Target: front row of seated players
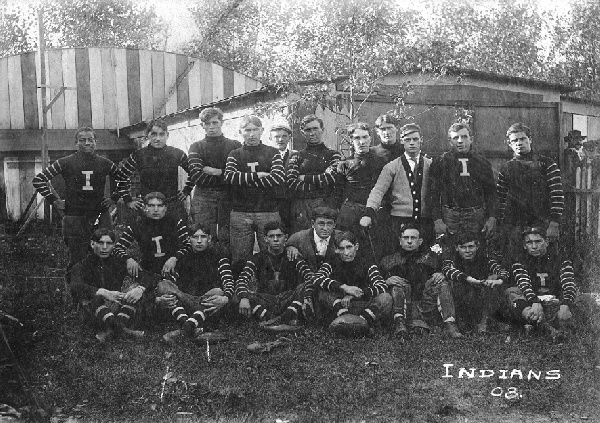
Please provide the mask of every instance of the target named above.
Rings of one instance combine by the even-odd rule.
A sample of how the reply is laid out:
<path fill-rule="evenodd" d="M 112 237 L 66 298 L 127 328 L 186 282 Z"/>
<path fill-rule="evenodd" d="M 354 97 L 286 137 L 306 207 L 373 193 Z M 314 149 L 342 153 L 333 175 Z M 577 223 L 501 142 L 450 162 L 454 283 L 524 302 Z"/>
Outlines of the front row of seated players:
<path fill-rule="evenodd" d="M 486 332 L 489 319 L 499 311 L 517 321 L 536 325 L 555 337 L 574 320 L 578 323 L 594 319 L 594 301 L 588 296 L 578 294 L 570 261 L 561 258 L 554 249 L 549 249 L 545 231 L 539 228 L 531 228 L 524 232 L 523 256 L 513 260 L 512 277 L 495 261 L 487 257 L 477 238 L 479 234 L 457 233 L 454 257 L 446 257 L 438 272 L 437 256 L 424 246 L 418 227 L 411 224 L 402 227 L 399 238 L 400 250 L 384 258 L 379 268 L 361 249 L 353 233 L 335 231 L 335 210 L 319 210 L 310 230 L 296 241 L 293 259 L 285 251 L 287 236 L 285 228 L 279 222 L 270 222 L 265 227 L 264 236 L 267 249 L 249 259 L 235 284 L 228 252 L 213 245 L 209 228 L 201 224 L 193 226 L 189 241 L 185 227 L 164 217 L 164 200 L 158 192 L 145 197 L 147 218 L 133 228 L 127 228 L 115 248 L 115 233 L 105 228 L 94 232 L 89 256 L 74 267 L 71 290 L 75 299 L 87 306 L 101 327 L 97 337 L 101 342 L 122 334 L 141 338 L 144 332 L 129 329 L 140 303 L 149 300 L 154 292 L 156 303 L 169 311 L 181 328 L 168 333 L 162 338 L 169 343 L 182 334 L 194 337 L 206 319 L 233 302 L 242 315 L 256 317 L 265 327 L 274 326 L 296 329 L 313 309 L 313 299 L 317 300 L 320 314 L 333 314 L 332 330 L 346 325 L 368 330 L 376 320 L 394 320 L 393 333 L 400 337 L 406 336 L 409 328 L 417 332 L 427 332 L 441 314 L 446 333 L 455 339 L 462 336 L 455 322 L 463 316 L 475 317 L 477 332 Z M 128 248 L 136 241 L 141 249 L 141 267 L 129 255 Z M 506 289 L 510 278 L 516 285 Z M 460 314 L 455 314 L 455 300 Z"/>

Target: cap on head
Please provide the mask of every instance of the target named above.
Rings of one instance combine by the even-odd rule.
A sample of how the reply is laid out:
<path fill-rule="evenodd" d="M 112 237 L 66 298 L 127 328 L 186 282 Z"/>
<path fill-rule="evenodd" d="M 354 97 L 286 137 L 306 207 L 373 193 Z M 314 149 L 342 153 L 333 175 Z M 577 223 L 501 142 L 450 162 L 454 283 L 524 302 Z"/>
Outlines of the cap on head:
<path fill-rule="evenodd" d="M 569 142 L 575 141 L 579 141 L 583 140 L 587 138 L 587 136 L 582 136 L 580 130 L 570 130 L 565 138 L 564 136 L 564 141 Z"/>
<path fill-rule="evenodd" d="M 538 235 L 545 239 L 546 237 L 546 232 L 540 227 L 529 227 L 524 230 L 523 230 L 521 234 L 524 240 L 526 236 L 531 235 Z"/>
<path fill-rule="evenodd" d="M 412 133 L 417 132 L 421 135 L 421 129 L 419 125 L 411 123 L 412 124 L 407 124 L 401 127 L 399 131 L 400 138 L 401 137 L 403 137 Z"/>
<path fill-rule="evenodd" d="M 275 124 L 270 128 L 270 132 L 281 130 L 287 131 L 289 135 L 292 135 L 292 130 L 290 126 L 286 123 L 284 122 L 279 123 Z"/>

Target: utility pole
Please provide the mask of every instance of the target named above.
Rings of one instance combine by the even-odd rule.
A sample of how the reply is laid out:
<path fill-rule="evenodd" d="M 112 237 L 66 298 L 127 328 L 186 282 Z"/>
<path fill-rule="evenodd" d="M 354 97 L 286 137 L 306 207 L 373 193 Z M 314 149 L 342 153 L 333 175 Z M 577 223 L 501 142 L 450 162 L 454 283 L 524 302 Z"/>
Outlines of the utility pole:
<path fill-rule="evenodd" d="M 40 56 L 40 72 L 42 112 L 42 137 L 41 142 L 42 164 L 42 168 L 44 169 L 49 165 L 48 144 L 48 140 L 47 125 L 48 127 L 47 116 L 46 78 L 45 55 L 46 48 L 44 27 L 43 12 L 40 7 L 38 14 L 39 39 L 38 44 L 38 48 Z"/>

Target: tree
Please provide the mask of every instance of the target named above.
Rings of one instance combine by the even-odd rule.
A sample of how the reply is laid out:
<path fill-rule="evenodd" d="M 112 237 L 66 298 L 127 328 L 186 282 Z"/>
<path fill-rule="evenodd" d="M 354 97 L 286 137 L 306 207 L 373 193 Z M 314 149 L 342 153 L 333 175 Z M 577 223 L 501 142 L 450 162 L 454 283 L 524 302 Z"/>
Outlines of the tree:
<path fill-rule="evenodd" d="M 33 47 L 28 36 L 28 30 L 35 21 L 30 16 L 20 13 L 19 8 L 9 5 L 7 0 L 5 0 L 0 3 L 0 56 L 12 55 L 31 50 Z"/>
<path fill-rule="evenodd" d="M 142 6 L 132 0 L 53 0 L 41 2 L 41 7 L 44 13 L 45 27 L 48 47 L 97 47 L 101 46 L 143 48 L 160 48 L 167 33 L 167 27 L 164 21 L 157 16 L 153 6 Z"/>

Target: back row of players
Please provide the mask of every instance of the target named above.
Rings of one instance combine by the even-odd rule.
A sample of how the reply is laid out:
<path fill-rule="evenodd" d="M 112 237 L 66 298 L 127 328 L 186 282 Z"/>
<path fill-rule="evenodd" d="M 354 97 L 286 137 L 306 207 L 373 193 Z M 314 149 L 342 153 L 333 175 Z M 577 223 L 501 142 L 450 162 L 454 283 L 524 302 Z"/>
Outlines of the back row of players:
<path fill-rule="evenodd" d="M 101 328 L 96 337 L 103 341 L 117 334 L 143 335 L 128 327 L 142 299 L 151 300 L 170 313 L 182 328 L 164 335 L 167 342 L 182 334 L 194 337 L 208 316 L 218 315 L 233 302 L 241 314 L 257 318 L 267 330 L 293 330 L 315 315 L 334 318 L 331 329 L 368 331 L 376 320 L 393 320 L 393 334 L 403 338 L 409 331 L 424 332 L 439 320 L 450 337 L 462 337 L 455 319 L 475 320 L 477 332 L 487 332 L 489 319 L 499 311 L 515 320 L 539 326 L 554 337 L 575 319 L 585 321 L 594 308 L 592 299 L 578 293 L 572 263 L 549 244 L 558 240 L 564 202 L 560 170 L 552 159 L 533 153 L 530 129 L 519 122 L 507 130 L 506 141 L 515 156 L 501 167 L 497 184 L 489 161 L 472 150 L 473 139 L 468 125 L 459 122 L 448 130 L 449 151 L 434 161 L 421 153 L 422 137 L 420 126 L 411 123 L 398 129 L 393 117 L 383 114 L 374 123 L 382 144 L 371 148 L 371 128 L 363 122 L 350 125 L 347 132 L 353 144 L 354 156 L 346 160 L 323 144 L 323 121 L 314 115 L 305 116 L 300 126 L 308 145 L 301 151 L 288 150 L 292 132 L 287 124 L 270 127 L 270 137 L 278 148 L 262 144 L 263 123 L 254 115 L 240 120 L 243 145 L 222 135 L 223 114 L 213 107 L 199 115 L 207 137 L 191 145 L 188 158 L 183 151 L 166 145 L 168 132 L 164 121 L 152 121 L 146 129 L 149 145 L 132 153 L 119 167 L 95 153 L 96 139 L 92 128 L 82 128 L 75 134 L 78 152 L 55 162 L 32 180 L 36 189 L 65 214 L 62 228 L 71 256 L 68 273 L 74 297 L 89 306 Z M 106 209 L 120 198 L 142 216 L 116 240 Z M 57 198 L 49 182 L 59 173 L 65 179 L 66 199 Z M 128 194 L 132 172 L 139 172 L 143 201 Z M 431 248 L 436 235 L 448 235 L 443 260 Z M 193 190 L 190 232 L 182 201 Z M 106 175 L 114 177 L 117 187 L 111 198 L 104 198 Z M 178 191 L 178 167 L 185 169 L 189 177 L 183 190 Z M 129 253 L 136 242 L 142 255 L 139 263 Z M 252 257 L 255 238 L 262 250 Z M 92 252 L 84 257 L 91 236 Z M 122 289 L 124 279 L 132 282 Z"/>

